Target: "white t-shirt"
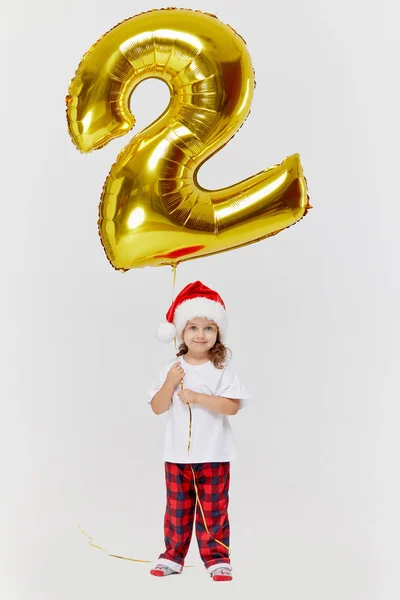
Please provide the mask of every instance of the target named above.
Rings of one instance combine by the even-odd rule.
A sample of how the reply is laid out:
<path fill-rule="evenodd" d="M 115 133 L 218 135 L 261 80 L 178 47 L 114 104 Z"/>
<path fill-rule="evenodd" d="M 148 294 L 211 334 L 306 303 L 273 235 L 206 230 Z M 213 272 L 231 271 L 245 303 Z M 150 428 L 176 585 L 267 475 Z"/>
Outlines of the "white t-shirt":
<path fill-rule="evenodd" d="M 191 404 L 192 416 L 192 434 L 190 452 L 188 448 L 190 415 L 188 406 L 182 402 L 178 396 L 181 386 L 177 386 L 167 413 L 167 419 L 164 442 L 163 460 L 168 462 L 181 463 L 229 462 L 237 459 L 236 445 L 228 416 L 215 413 L 198 404 Z M 202 365 L 190 365 L 182 356 L 168 363 L 161 372 L 158 378 L 151 387 L 149 391 L 149 403 L 164 383 L 169 370 L 175 362 L 180 361 L 185 372 L 184 383 L 184 388 L 200 393 L 240 400 L 239 410 L 252 401 L 229 362 L 224 369 L 217 369 L 210 360 Z"/>

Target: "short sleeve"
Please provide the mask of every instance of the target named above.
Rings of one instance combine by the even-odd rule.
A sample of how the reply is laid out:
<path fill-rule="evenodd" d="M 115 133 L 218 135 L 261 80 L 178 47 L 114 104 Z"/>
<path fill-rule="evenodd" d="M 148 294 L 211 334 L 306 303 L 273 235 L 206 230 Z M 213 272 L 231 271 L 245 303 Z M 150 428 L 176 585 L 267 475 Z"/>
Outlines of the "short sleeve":
<path fill-rule="evenodd" d="M 240 400 L 240 404 L 239 409 L 243 408 L 251 403 L 251 398 L 248 392 L 242 383 L 241 383 L 237 374 L 233 367 L 228 363 L 224 370 L 216 395 L 236 400 Z"/>
<path fill-rule="evenodd" d="M 164 383 L 166 379 L 168 372 L 173 363 L 175 362 L 171 362 L 171 363 L 164 367 L 160 372 L 158 376 L 152 383 L 148 391 L 148 402 L 149 404 L 152 400 L 154 396 L 160 389 Z"/>

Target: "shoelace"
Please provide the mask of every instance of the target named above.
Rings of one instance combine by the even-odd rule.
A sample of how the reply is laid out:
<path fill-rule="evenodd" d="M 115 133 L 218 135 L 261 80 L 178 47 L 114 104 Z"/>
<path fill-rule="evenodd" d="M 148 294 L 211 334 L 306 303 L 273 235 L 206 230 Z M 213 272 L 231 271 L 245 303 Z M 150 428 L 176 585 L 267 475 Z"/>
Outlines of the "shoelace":
<path fill-rule="evenodd" d="M 161 570 L 167 572 L 171 570 L 168 566 L 160 564 L 158 564 L 157 566 L 156 564 L 155 570 Z"/>
<path fill-rule="evenodd" d="M 214 574 L 223 575 L 230 575 L 232 574 L 231 570 L 227 568 L 222 567 L 216 569 L 212 572 L 212 576 L 216 575 Z"/>

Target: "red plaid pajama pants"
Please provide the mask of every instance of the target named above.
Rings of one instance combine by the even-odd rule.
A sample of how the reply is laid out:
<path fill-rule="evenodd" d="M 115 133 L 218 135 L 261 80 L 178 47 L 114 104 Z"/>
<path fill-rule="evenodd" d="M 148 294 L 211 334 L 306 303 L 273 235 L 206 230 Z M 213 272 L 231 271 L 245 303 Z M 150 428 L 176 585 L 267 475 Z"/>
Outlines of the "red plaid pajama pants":
<path fill-rule="evenodd" d="M 195 520 L 196 536 L 201 558 L 206 568 L 219 563 L 230 564 L 229 552 L 218 540 L 228 547 L 230 534 L 228 512 L 230 472 L 230 462 L 222 462 L 180 464 L 165 462 L 166 491 L 166 508 L 164 520 L 164 530 L 166 550 L 158 557 L 173 561 L 183 566 L 189 547 L 192 535 L 193 525 Z M 196 503 L 196 494 L 193 477 L 193 470 L 195 477 L 200 501 L 209 533 L 206 529 L 200 508 Z"/>

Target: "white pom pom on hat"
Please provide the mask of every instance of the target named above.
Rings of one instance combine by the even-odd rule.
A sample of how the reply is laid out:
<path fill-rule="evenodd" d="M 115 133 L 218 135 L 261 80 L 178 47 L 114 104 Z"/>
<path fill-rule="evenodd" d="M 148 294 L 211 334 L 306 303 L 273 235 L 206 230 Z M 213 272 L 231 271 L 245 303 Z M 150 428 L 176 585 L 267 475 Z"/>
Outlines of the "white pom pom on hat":
<path fill-rule="evenodd" d="M 158 325 L 157 332 L 157 338 L 160 342 L 167 343 L 173 341 L 176 335 L 176 329 L 173 323 L 163 322 Z"/>
<path fill-rule="evenodd" d="M 219 331 L 219 338 L 222 343 L 226 341 L 228 326 L 225 304 L 220 296 L 216 291 L 212 290 L 199 281 L 197 281 L 187 285 L 177 296 L 171 305 L 166 315 L 166 321 L 159 324 L 157 331 L 157 337 L 160 342 L 169 343 L 176 337 L 177 341 L 181 344 L 183 331 L 188 321 L 197 317 L 209 319 L 217 324 Z"/>

